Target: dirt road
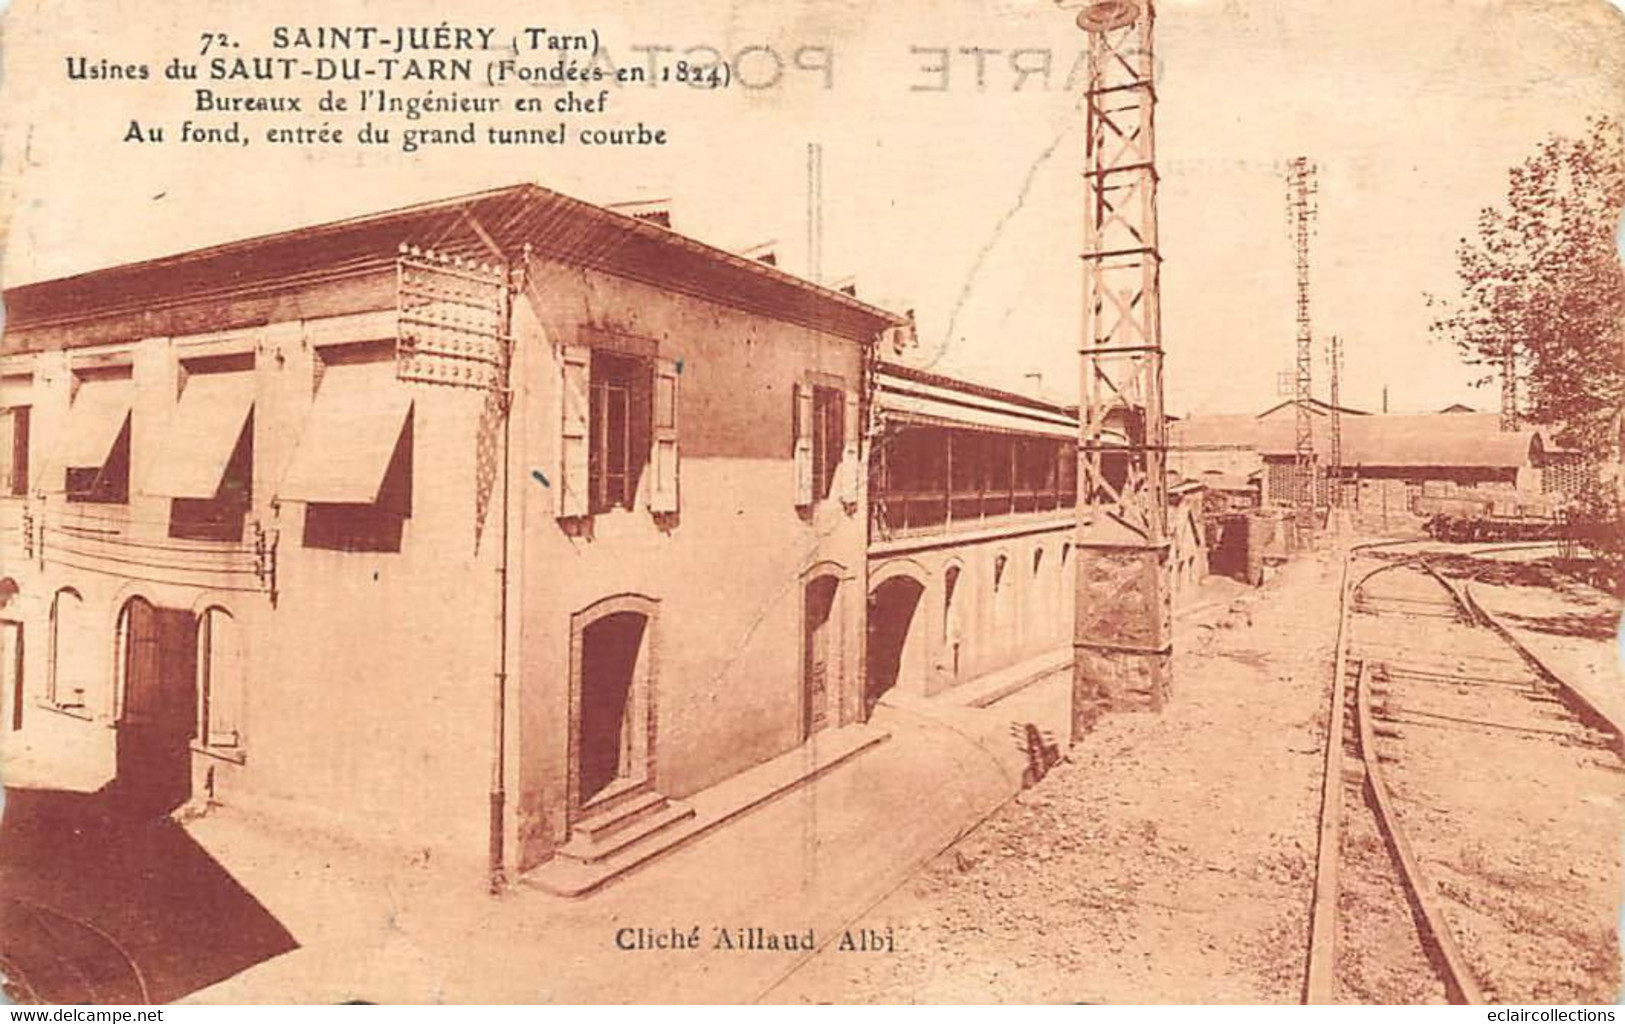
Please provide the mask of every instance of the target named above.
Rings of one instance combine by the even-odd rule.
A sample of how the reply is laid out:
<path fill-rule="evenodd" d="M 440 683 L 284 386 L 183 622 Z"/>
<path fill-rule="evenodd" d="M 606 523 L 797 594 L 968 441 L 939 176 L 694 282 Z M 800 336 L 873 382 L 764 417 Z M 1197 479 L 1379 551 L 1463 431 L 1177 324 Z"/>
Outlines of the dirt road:
<path fill-rule="evenodd" d="M 1300 996 L 1312 876 L 1325 702 L 1337 619 L 1338 561 L 1327 553 L 1289 566 L 1270 586 L 1219 606 L 1202 621 L 1182 625 L 1173 701 L 1161 715 L 1110 715 L 1044 781 L 998 813 L 914 881 L 856 923 L 860 927 L 895 930 L 896 954 L 823 953 L 767 997 L 783 1001 L 1160 1002 L 1244 1001 L 1295 1002 Z"/>

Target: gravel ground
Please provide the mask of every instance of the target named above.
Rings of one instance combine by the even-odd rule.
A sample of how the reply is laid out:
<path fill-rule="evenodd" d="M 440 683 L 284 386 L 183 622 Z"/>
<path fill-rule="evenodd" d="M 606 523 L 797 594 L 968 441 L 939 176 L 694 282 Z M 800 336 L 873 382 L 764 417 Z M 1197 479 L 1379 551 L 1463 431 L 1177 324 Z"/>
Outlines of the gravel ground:
<path fill-rule="evenodd" d="M 769 1000 L 816 1002 L 1293 1002 L 1301 997 L 1314 866 L 1320 779 L 1337 609 L 1338 560 L 1326 553 L 1291 566 L 1266 587 L 1228 602 L 1179 631 L 1174 702 L 1160 715 L 1110 715 L 1047 776 L 852 925 L 894 931 L 895 954 L 820 954 L 768 995 Z M 1399 759 L 1388 771 L 1403 823 L 1446 907 L 1450 926 L 1491 999 L 1611 1002 L 1618 987 L 1619 827 L 1625 780 L 1613 755 L 1563 733 L 1575 724 L 1548 702 L 1500 687 L 1457 686 L 1425 680 L 1395 686 L 1389 716 L 1407 720 L 1384 750 Z M 1371 1002 L 1440 1002 L 1446 993 L 1426 961 L 1381 838 L 1355 787 L 1345 814 L 1339 998 Z M 1360 645 L 1366 655 L 1432 661 L 1431 652 L 1454 647 L 1460 658 L 1435 667 L 1472 674 L 1516 673 L 1522 665 L 1488 633 L 1454 623 L 1444 592 L 1422 577 L 1420 590 L 1391 593 L 1390 607 L 1418 614 L 1400 630 L 1369 619 Z M 1527 610 L 1555 622 L 1551 631 L 1589 631 L 1610 606 L 1519 579 L 1532 594 Z M 1451 716 L 1493 723 L 1482 728 L 1438 718 Z"/>
<path fill-rule="evenodd" d="M 768 996 L 770 1000 L 821 1002 L 1294 1002 L 1301 994 L 1313 870 L 1327 692 L 1337 616 L 1338 560 L 1326 553 L 1292 565 L 1262 590 L 1247 593 L 1179 629 L 1174 700 L 1161 715 L 1110 715 L 1047 776 L 853 925 L 895 931 L 894 954 L 820 954 Z"/>
<path fill-rule="evenodd" d="M 1378 744 L 1394 762 L 1386 768 L 1403 828 L 1410 837 L 1426 877 L 1444 897 L 1440 906 L 1472 970 L 1490 1000 L 1529 1003 L 1612 1002 L 1619 988 L 1617 925 L 1620 884 L 1620 812 L 1625 806 L 1625 778 L 1619 758 L 1598 744 L 1491 629 L 1461 623 L 1387 618 L 1357 621 L 1356 631 L 1379 629 L 1387 640 L 1410 638 L 1407 648 L 1432 648 L 1428 669 L 1441 675 L 1411 675 L 1405 670 L 1418 656 L 1395 661 L 1385 713 L 1400 735 Z M 1443 590 L 1420 573 L 1398 571 L 1383 581 L 1384 590 L 1416 600 L 1443 596 Z"/>

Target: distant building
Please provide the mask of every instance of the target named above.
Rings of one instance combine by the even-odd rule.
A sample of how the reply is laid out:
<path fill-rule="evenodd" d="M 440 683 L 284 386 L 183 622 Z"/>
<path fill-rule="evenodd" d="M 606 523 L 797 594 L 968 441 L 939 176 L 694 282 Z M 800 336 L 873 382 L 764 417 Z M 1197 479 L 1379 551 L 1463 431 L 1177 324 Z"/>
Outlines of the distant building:
<path fill-rule="evenodd" d="M 1319 417 L 1328 417 L 1334 409 L 1346 416 L 1367 416 L 1371 413 L 1342 406 L 1334 406 L 1328 402 L 1312 398 L 1306 404 L 1312 416 Z M 1257 420 L 1269 421 L 1284 417 L 1295 419 L 1297 409 L 1300 403 L 1295 399 L 1289 399 L 1268 408 L 1256 415 Z"/>
<path fill-rule="evenodd" d="M 1516 432 L 1502 432 L 1499 415 L 1456 408 L 1433 414 L 1366 414 L 1348 409 L 1341 421 L 1341 478 L 1347 506 L 1364 512 L 1374 508 L 1388 514 L 1427 515 L 1438 499 L 1473 492 L 1469 500 L 1489 507 L 1543 514 L 1578 491 L 1590 471 L 1577 454 L 1553 448 L 1548 432 L 1530 425 Z M 1263 505 L 1291 504 L 1296 461 L 1296 416 L 1294 403 L 1281 403 L 1258 415 L 1198 415 L 1170 424 L 1170 468 L 1186 479 L 1234 479 L 1258 476 Z M 1329 407 L 1317 402 L 1312 451 L 1321 476 L 1317 499 L 1324 505 L 1330 494 L 1324 475 L 1329 467 L 1331 433 L 1325 417 Z"/>

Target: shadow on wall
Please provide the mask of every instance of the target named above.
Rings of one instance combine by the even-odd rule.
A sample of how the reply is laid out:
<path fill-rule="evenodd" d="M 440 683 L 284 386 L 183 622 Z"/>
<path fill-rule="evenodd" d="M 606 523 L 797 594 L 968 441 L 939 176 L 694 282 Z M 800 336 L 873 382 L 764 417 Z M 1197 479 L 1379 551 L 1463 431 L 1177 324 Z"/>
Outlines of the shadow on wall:
<path fill-rule="evenodd" d="M 920 583 L 907 577 L 896 577 L 882 583 L 870 597 L 867 650 L 867 663 L 864 712 L 867 719 L 881 698 L 897 684 L 917 609 L 924 591 Z"/>
<path fill-rule="evenodd" d="M 0 825 L 0 967 L 8 996 L 15 1000 L 59 1004 L 171 1002 L 299 946 L 286 929 L 166 814 L 177 791 L 168 771 L 147 778 L 125 771 L 152 756 L 145 750 L 120 750 L 120 777 L 93 794 L 43 790 L 7 790 Z"/>

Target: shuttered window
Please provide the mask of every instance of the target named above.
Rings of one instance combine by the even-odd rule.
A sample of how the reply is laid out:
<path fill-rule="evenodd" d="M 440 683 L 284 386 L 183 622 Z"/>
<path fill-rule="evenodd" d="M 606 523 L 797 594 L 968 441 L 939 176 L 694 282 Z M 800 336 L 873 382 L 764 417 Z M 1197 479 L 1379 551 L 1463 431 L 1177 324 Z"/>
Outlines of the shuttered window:
<path fill-rule="evenodd" d="M 82 598 L 77 591 L 65 588 L 54 594 L 50 611 L 47 686 L 46 699 L 53 707 L 91 712 L 95 671 L 89 660 L 94 651 L 93 645 L 84 642 L 84 637 L 91 635 Z"/>
<path fill-rule="evenodd" d="M 12 496 L 22 496 L 28 494 L 29 480 L 29 442 L 31 419 L 31 410 L 27 405 L 0 410 L 0 483 L 1 493 Z"/>
<path fill-rule="evenodd" d="M 240 752 L 244 745 L 242 727 L 245 665 L 241 631 L 235 618 L 223 608 L 213 607 L 204 612 L 198 623 L 198 649 L 197 664 L 200 716 L 199 733 L 208 747 Z"/>
<path fill-rule="evenodd" d="M 562 352 L 559 488 L 559 517 L 572 518 L 638 508 L 640 498 L 650 513 L 663 516 L 678 512 L 680 499 L 679 472 L 680 377 L 675 360 L 652 357 L 653 343 L 632 350 L 588 345 L 567 345 Z"/>
<path fill-rule="evenodd" d="M 816 477 L 814 453 L 814 393 L 812 387 L 798 382 L 793 388 L 793 459 L 796 489 L 796 506 L 801 507 L 811 506 L 815 499 L 815 483 Z"/>
<path fill-rule="evenodd" d="M 559 514 L 563 517 L 580 517 L 588 514 L 590 469 L 589 442 L 589 417 L 591 378 L 591 350 L 585 346 L 573 345 L 564 347 L 562 355 L 561 422 L 560 466 L 558 476 L 560 492 Z"/>
<path fill-rule="evenodd" d="M 814 420 L 813 459 L 817 501 L 831 497 L 834 480 L 845 449 L 845 395 L 840 389 L 815 385 L 813 392 Z"/>
<path fill-rule="evenodd" d="M 651 370 L 647 360 L 600 351 L 592 353 L 590 377 L 588 466 L 590 495 L 589 512 L 599 514 L 616 509 L 634 509 L 650 453 L 652 407 L 651 392 Z"/>
<path fill-rule="evenodd" d="M 32 390 L 33 374 L 13 374 L 0 378 L 0 489 L 0 493 L 15 496 L 25 496 L 34 482 L 33 468 L 30 464 L 30 447 Z"/>
<path fill-rule="evenodd" d="M 836 385 L 802 381 L 794 384 L 792 390 L 793 463 L 796 487 L 796 506 L 803 508 L 834 497 L 852 509 L 859 501 L 863 485 L 858 443 L 857 404 L 850 401 L 844 388 Z"/>

